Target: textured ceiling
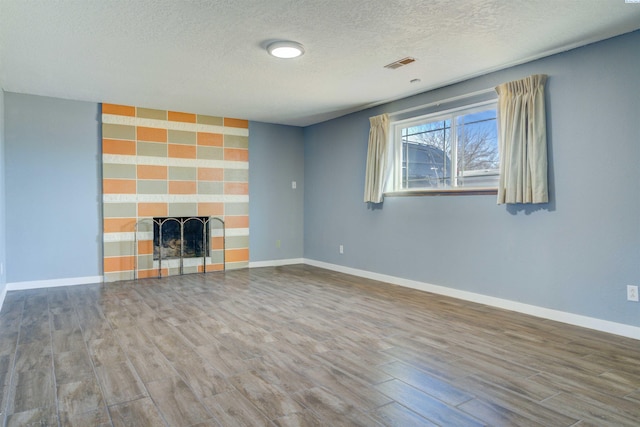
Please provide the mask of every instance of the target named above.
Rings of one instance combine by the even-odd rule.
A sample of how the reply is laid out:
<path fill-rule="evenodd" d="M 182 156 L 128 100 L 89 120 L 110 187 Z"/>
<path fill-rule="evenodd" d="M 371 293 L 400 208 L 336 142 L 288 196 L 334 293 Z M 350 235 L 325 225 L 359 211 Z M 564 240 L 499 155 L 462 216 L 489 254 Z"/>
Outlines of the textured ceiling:
<path fill-rule="evenodd" d="M 291 0 L 56 0 L 0 0 L 0 84 L 5 91 L 159 108 L 301 126 L 318 122 L 372 105 L 432 89 L 492 71 L 638 29 L 640 25 L 640 4 L 625 4 L 624 0 Z M 292 39 L 305 45 L 306 55 L 294 60 L 279 60 L 268 56 L 264 48 L 269 40 Z M 396 70 L 382 68 L 387 64 L 407 56 L 415 57 L 417 62 Z"/>

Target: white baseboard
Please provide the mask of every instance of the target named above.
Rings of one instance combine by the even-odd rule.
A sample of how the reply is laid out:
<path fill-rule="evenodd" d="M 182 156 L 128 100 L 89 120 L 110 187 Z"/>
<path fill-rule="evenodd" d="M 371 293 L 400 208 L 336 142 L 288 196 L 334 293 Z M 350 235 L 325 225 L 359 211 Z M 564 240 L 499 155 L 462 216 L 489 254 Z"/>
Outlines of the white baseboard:
<path fill-rule="evenodd" d="M 249 268 L 270 267 L 299 264 L 306 264 L 334 271 L 388 283 L 486 305 L 530 315 L 537 317 L 631 338 L 640 340 L 640 327 L 590 317 L 537 306 L 456 289 L 367 271 L 304 258 L 249 262 Z M 103 283 L 103 276 L 89 276 L 84 277 L 7 283 L 0 295 L 0 311 L 8 291 L 44 288 L 99 283 Z"/>
<path fill-rule="evenodd" d="M 272 267 L 299 264 L 304 264 L 305 260 L 302 258 L 297 258 L 293 259 L 285 259 L 265 261 L 249 262 L 249 268 Z"/>
<path fill-rule="evenodd" d="M 85 277 L 81 277 L 57 279 L 32 281 L 28 281 L 7 283 L 6 287 L 6 291 L 23 290 L 57 287 L 87 284 L 102 283 L 103 281 L 103 276 L 89 276 Z"/>
<path fill-rule="evenodd" d="M 622 336 L 640 340 L 640 327 L 580 315 L 542 307 L 522 303 L 475 293 L 401 278 L 352 268 L 304 258 L 304 263 L 310 265 L 352 275 L 442 295 L 530 315 L 537 317 Z"/>
<path fill-rule="evenodd" d="M 2 290 L 2 292 L 0 292 L 0 310 L 1 312 L 2 308 L 7 292 L 7 288 L 6 284 L 5 284 Z"/>

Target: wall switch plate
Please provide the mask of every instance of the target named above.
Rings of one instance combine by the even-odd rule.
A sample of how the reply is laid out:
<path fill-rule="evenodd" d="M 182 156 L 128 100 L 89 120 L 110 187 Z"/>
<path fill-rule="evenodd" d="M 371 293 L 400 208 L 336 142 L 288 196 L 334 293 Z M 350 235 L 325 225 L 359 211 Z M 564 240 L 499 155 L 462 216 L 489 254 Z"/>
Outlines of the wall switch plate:
<path fill-rule="evenodd" d="M 297 183 L 296 181 L 292 181 L 292 189 L 296 189 L 297 187 Z"/>
<path fill-rule="evenodd" d="M 638 302 L 639 300 L 638 290 L 638 286 L 634 285 L 628 285 L 627 288 L 627 300 L 630 301 Z"/>

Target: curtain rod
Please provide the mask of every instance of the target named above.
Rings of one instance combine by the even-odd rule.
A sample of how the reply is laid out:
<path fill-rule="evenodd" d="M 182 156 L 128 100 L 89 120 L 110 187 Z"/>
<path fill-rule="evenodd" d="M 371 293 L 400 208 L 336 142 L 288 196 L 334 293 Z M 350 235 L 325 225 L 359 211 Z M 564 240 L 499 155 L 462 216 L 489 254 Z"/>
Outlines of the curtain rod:
<path fill-rule="evenodd" d="M 488 88 L 486 89 L 480 90 L 473 92 L 444 99 L 442 100 L 408 108 L 388 114 L 390 118 L 391 117 L 407 113 L 418 110 L 440 105 L 446 103 L 453 102 L 459 100 L 493 92 L 495 92 L 495 88 Z"/>

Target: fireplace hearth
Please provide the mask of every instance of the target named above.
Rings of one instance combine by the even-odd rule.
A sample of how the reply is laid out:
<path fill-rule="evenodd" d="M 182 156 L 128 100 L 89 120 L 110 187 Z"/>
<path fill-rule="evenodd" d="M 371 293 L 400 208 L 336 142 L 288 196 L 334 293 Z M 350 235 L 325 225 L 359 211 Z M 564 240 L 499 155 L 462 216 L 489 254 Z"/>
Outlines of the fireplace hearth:
<path fill-rule="evenodd" d="M 137 222 L 135 226 L 135 251 L 134 256 L 137 260 L 140 248 L 147 248 L 144 253 L 148 256 L 143 268 L 148 271 L 153 268 L 157 273 L 158 279 L 165 275 L 186 274 L 200 272 L 205 273 L 209 270 L 226 270 L 226 245 L 225 222 L 222 218 L 214 217 L 195 217 L 160 217 L 146 218 Z M 135 263 L 134 268 L 134 279 L 138 278 L 139 265 Z M 148 273 L 144 277 L 151 277 Z"/>

